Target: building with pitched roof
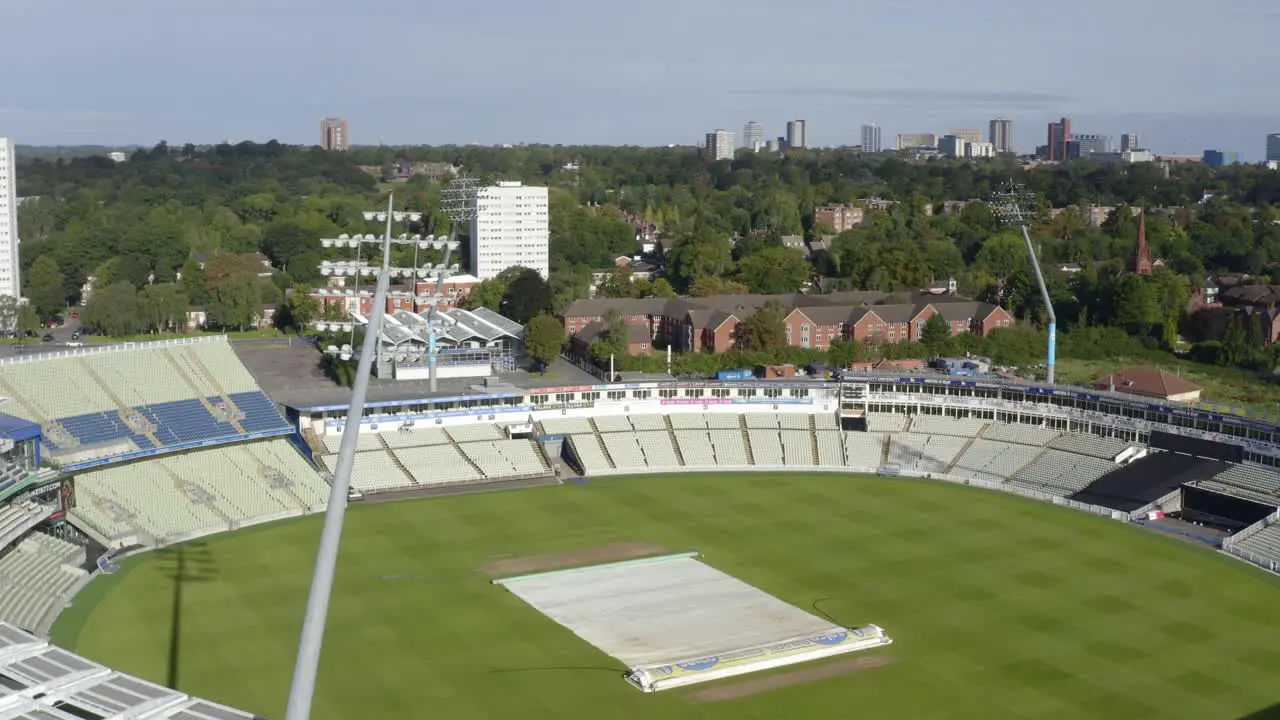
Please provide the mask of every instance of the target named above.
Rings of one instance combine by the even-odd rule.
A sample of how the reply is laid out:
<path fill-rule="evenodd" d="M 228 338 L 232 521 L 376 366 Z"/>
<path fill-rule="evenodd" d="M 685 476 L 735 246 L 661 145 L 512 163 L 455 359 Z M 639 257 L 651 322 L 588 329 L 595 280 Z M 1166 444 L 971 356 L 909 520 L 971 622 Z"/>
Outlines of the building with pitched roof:
<path fill-rule="evenodd" d="M 1003 308 L 953 295 L 912 294 L 902 302 L 892 302 L 896 296 L 876 291 L 858 291 L 816 295 L 793 294 L 775 295 L 728 295 L 697 298 L 599 299 L 573 301 L 560 316 L 570 339 L 610 314 L 616 314 L 626 324 L 644 328 L 651 346 L 670 347 L 679 351 L 723 352 L 735 346 L 738 324 L 771 301 L 778 304 L 784 312 L 788 345 L 825 351 L 836 338 L 875 343 L 895 343 L 919 340 L 928 319 L 937 314 L 949 323 L 953 335 L 969 332 L 984 336 L 996 329 L 1012 327 L 1015 319 Z"/>
<path fill-rule="evenodd" d="M 1133 366 L 1096 379 L 1094 386 L 1099 389 L 1138 395 L 1166 400 L 1173 402 L 1197 402 L 1200 398 L 1202 388 L 1173 373 L 1151 366 Z"/>

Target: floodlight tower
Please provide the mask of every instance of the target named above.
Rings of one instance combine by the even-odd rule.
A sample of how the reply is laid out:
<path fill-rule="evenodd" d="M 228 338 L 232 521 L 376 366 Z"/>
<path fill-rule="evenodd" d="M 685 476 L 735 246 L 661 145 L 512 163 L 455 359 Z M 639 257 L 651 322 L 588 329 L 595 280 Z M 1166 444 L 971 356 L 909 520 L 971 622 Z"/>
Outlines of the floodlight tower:
<path fill-rule="evenodd" d="M 334 580 L 337 559 L 361 422 L 373 362 L 377 351 L 390 277 L 391 226 L 396 214 L 393 210 L 395 199 L 390 197 L 386 211 L 365 214 L 367 219 L 385 220 L 381 266 L 377 272 L 376 289 L 354 380 L 352 394 L 335 469 L 305 614 L 286 712 L 286 720 L 309 720 L 330 597 Z"/>
<path fill-rule="evenodd" d="M 442 266 L 437 276 L 435 294 L 437 298 L 442 295 L 444 282 L 449 275 L 451 254 L 458 244 L 458 231 L 460 226 L 471 221 L 476 215 L 475 199 L 480 182 L 475 178 L 461 177 L 451 182 L 442 192 L 442 210 L 451 220 L 449 235 Z M 429 388 L 431 392 L 438 392 L 438 379 L 437 375 L 438 357 L 437 337 L 448 331 L 438 314 L 438 305 L 433 303 L 427 314 Z M 415 294 L 417 279 L 415 273 L 414 284 Z"/>
<path fill-rule="evenodd" d="M 1034 212 L 1034 196 L 1023 186 L 1010 180 L 993 193 L 990 202 L 993 211 L 999 220 L 1007 226 L 1017 226 L 1020 230 L 1026 245 L 1029 257 L 1043 301 L 1048 321 L 1048 332 L 1046 366 L 1046 381 L 1051 384 L 1055 382 L 1056 330 L 1056 316 L 1048 290 L 1029 234 L 1028 223 Z"/>
<path fill-rule="evenodd" d="M 354 333 L 359 313 L 361 276 L 378 276 L 379 268 L 368 266 L 368 260 L 362 259 L 361 250 L 365 244 L 380 246 L 387 241 L 384 237 L 361 233 L 351 234 L 344 233 L 335 238 L 321 238 L 322 248 L 355 248 L 353 258 L 349 260 L 322 261 L 318 269 L 321 275 L 342 277 L 351 276 L 354 282 L 353 291 L 357 304 L 357 310 L 350 312 L 350 322 L 334 323 L 318 320 L 312 324 L 319 330 L 349 330 L 351 334 L 351 344 L 354 345 Z M 432 237 L 402 234 L 389 240 L 392 245 L 415 245 L 415 268 L 387 267 L 386 270 L 390 276 L 400 277 L 417 276 L 416 257 L 418 248 L 432 247 L 439 245 Z M 362 214 L 366 221 L 408 223 L 419 222 L 423 213 L 410 211 L 369 211 Z M 405 293 L 388 289 L 387 297 L 403 297 Z"/>

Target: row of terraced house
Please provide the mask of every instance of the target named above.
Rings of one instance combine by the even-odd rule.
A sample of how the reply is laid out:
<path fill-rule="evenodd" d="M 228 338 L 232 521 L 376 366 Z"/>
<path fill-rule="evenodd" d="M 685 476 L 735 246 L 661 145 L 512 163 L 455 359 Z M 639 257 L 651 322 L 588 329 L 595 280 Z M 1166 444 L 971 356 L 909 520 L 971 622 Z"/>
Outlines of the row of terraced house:
<path fill-rule="evenodd" d="M 738 324 L 771 301 L 778 304 L 784 315 L 789 346 L 825 350 L 837 338 L 879 343 L 896 343 L 920 340 L 926 321 L 939 314 L 950 324 L 952 335 L 971 333 L 984 336 L 999 328 L 1013 327 L 1014 317 L 1002 307 L 954 295 L 923 293 L 907 296 L 868 291 L 814 295 L 732 295 L 689 298 L 605 299 L 578 300 L 570 304 L 561 315 L 567 336 L 585 348 L 601 334 L 605 315 L 617 314 L 629 328 L 628 353 L 645 355 L 654 349 L 669 347 L 678 351 L 723 352 L 735 346 Z"/>

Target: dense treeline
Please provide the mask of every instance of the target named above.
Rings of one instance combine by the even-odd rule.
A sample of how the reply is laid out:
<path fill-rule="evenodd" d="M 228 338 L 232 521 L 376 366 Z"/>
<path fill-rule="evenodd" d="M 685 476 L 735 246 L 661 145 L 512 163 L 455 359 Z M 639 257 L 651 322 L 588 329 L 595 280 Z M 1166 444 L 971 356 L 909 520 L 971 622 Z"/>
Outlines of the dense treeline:
<path fill-rule="evenodd" d="M 214 324 L 242 327 L 263 304 L 284 302 L 286 290 L 317 284 L 319 260 L 350 255 L 351 250 L 324 250 L 315 240 L 341 232 L 378 232 L 360 214 L 383 203 L 388 186 L 395 189 L 398 206 L 426 213 L 419 232 L 447 233 L 450 220 L 441 213 L 441 183 L 419 176 L 387 186 L 376 176 L 395 162 L 445 161 L 482 180 L 513 179 L 550 186 L 552 279 L 519 314 L 528 317 L 586 295 L 593 271 L 636 251 L 633 224 L 646 221 L 674 241 L 663 281 L 630 283 L 624 272 L 609 278 L 599 292 L 614 296 L 794 291 L 812 287 L 908 290 L 954 276 L 964 293 L 1007 304 L 1023 321 L 1040 322 L 1043 315 L 1021 237 L 1003 228 L 984 203 L 944 208 L 944 201 L 980 199 L 1011 178 L 1036 191 L 1032 233 L 1045 265 L 1080 264 L 1077 274 L 1049 273 L 1051 291 L 1062 326 L 1116 325 L 1151 344 L 1171 346 L 1182 326 L 1186 299 L 1210 272 L 1237 271 L 1268 277 L 1280 258 L 1280 174 L 1250 165 L 1211 170 L 1203 165 L 1101 165 L 1087 161 L 1026 169 L 1005 157 L 977 163 L 816 151 L 781 156 L 744 154 L 732 161 L 707 163 L 690 148 L 519 147 L 359 148 L 343 154 L 270 143 L 199 148 L 160 146 L 134 152 L 124 164 L 101 157 L 29 159 L 19 169 L 19 195 L 39 197 L 21 205 L 22 260 L 27 295 L 46 317 L 78 299 L 86 279 L 94 276 L 100 307 L 87 309 L 86 318 L 105 332 L 156 330 L 177 325 L 178 307 L 205 306 Z M 808 257 L 800 248 L 783 246 L 784 236 L 828 236 L 830 229 L 814 223 L 814 207 L 869 197 L 892 202 Z M 1167 262 L 1152 281 L 1142 283 L 1119 272 L 1133 252 L 1137 233 L 1136 209 L 1145 209 L 1151 254 Z M 480 301 L 498 306 L 516 296 L 503 282 L 479 292 Z M 316 309 L 296 301 L 284 304 L 293 323 L 314 315 Z M 1116 207 L 1100 224 L 1089 218 L 1091 204 Z M 1198 336 L 1204 342 L 1221 342 L 1231 323 Z M 258 252 L 271 264 L 265 270 L 250 257 Z M 399 250 L 396 262 L 408 265 L 410 250 Z"/>

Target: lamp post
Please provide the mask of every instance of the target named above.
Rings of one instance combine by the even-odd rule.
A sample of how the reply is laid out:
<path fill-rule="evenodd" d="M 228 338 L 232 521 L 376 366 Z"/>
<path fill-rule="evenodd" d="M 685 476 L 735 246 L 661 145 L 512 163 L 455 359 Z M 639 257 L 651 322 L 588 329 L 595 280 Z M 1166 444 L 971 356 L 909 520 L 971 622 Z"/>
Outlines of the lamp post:
<path fill-rule="evenodd" d="M 1034 197 L 1020 184 L 1010 181 L 992 194 L 990 205 L 997 218 L 1005 225 L 1018 227 L 1026 244 L 1028 254 L 1044 304 L 1047 320 L 1047 330 L 1046 381 L 1051 385 L 1055 380 L 1056 337 L 1056 316 L 1052 303 L 1028 230 L 1028 220 L 1033 215 Z"/>

